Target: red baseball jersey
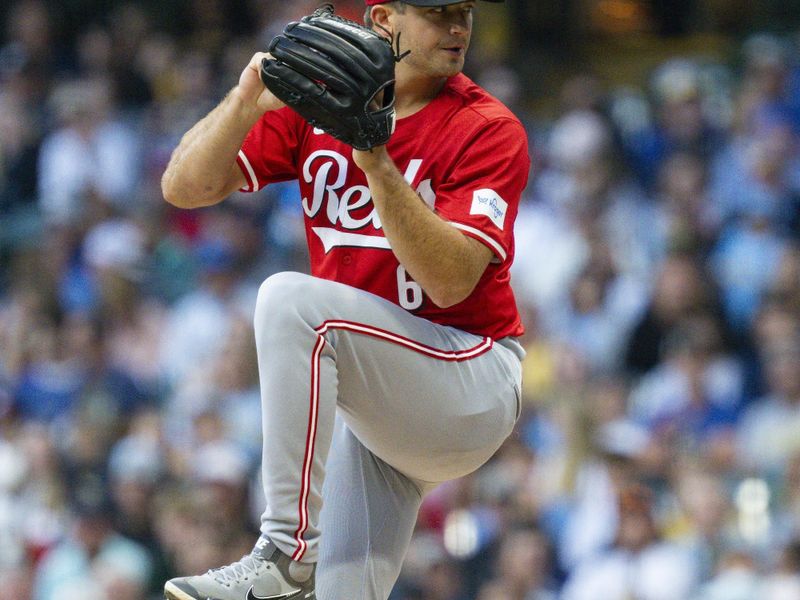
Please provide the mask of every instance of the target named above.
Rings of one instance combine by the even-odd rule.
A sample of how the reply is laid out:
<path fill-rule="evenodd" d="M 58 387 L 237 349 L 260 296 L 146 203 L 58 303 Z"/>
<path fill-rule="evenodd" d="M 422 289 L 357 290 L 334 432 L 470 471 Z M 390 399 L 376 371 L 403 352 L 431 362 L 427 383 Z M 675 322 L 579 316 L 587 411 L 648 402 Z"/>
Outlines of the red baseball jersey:
<path fill-rule="evenodd" d="M 449 79 L 438 96 L 417 113 L 397 121 L 395 130 L 386 149 L 408 182 L 440 217 L 492 250 L 494 258 L 467 299 L 449 308 L 438 308 L 404 270 L 392 252 L 371 198 L 365 174 L 353 163 L 351 147 L 314 128 L 289 108 L 266 113 L 247 135 L 237 160 L 249 184 L 241 191 L 256 191 L 272 182 L 299 179 L 312 275 L 357 287 L 387 299 L 423 318 L 473 333 L 497 338 L 522 335 L 523 331 L 510 283 L 509 269 L 514 257 L 513 227 L 522 190 L 526 184 L 530 165 L 526 133 L 518 119 L 504 106 L 461 73 Z"/>

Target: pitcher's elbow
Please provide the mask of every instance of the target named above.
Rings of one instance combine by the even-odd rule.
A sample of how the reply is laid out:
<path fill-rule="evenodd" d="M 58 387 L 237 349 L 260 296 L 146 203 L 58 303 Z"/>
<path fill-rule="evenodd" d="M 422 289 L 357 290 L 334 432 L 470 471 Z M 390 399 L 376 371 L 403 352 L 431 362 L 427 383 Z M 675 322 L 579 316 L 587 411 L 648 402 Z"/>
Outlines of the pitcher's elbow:
<path fill-rule="evenodd" d="M 183 207 L 182 202 L 182 198 L 175 191 L 170 188 L 162 186 L 162 195 L 165 201 L 170 204 L 177 207 Z"/>
<path fill-rule="evenodd" d="M 446 287 L 428 294 L 428 296 L 433 303 L 438 307 L 444 309 L 449 308 L 461 302 L 467 298 L 472 291 L 472 288 L 468 289 L 465 289 L 453 287 Z"/>
<path fill-rule="evenodd" d="M 220 200 L 215 196 L 211 198 L 209 194 L 204 194 L 188 185 L 177 185 L 173 180 L 169 180 L 166 177 L 162 178 L 161 187 L 162 195 L 166 202 L 178 208 L 189 209 L 214 204 Z"/>
<path fill-rule="evenodd" d="M 165 201 L 170 204 L 177 207 L 183 207 L 184 201 L 183 195 L 180 192 L 180 188 L 174 184 L 173 180 L 166 172 L 161 179 L 161 189 L 162 195 Z"/>

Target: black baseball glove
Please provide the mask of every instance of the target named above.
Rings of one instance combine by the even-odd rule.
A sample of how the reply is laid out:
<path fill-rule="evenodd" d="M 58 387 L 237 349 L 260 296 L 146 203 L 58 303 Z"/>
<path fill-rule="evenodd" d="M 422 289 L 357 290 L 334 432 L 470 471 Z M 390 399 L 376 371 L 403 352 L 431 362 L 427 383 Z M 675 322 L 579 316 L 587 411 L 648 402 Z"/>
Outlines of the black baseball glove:
<path fill-rule="evenodd" d="M 312 125 L 359 150 L 367 150 L 388 141 L 394 129 L 395 120 L 394 99 L 394 79 L 395 55 L 390 41 L 363 26 L 335 15 L 332 6 L 326 5 L 298 21 L 289 23 L 281 34 L 272 39 L 268 50 L 274 59 L 264 59 L 261 66 L 261 79 L 269 90 Z"/>

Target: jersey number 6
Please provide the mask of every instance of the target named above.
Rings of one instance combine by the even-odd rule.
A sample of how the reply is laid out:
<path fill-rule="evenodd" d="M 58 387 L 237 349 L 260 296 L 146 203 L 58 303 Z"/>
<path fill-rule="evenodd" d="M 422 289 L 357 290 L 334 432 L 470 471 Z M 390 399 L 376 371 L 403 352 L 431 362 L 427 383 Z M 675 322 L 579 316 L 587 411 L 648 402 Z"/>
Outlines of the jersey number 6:
<path fill-rule="evenodd" d="M 418 308 L 422 305 L 423 299 L 423 292 L 421 287 L 415 282 L 408 277 L 405 269 L 402 265 L 398 265 L 397 272 L 397 279 L 399 299 L 399 303 L 401 307 L 407 310 L 413 310 Z"/>

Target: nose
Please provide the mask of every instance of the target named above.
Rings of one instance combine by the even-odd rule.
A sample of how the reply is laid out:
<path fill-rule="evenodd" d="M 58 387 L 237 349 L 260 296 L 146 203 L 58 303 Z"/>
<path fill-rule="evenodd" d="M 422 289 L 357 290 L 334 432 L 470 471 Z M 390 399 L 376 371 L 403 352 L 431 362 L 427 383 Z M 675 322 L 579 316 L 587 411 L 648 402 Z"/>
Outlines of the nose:
<path fill-rule="evenodd" d="M 453 35 L 465 36 L 469 32 L 470 26 L 469 21 L 470 17 L 468 14 L 460 13 L 454 16 L 450 24 L 450 33 Z"/>

